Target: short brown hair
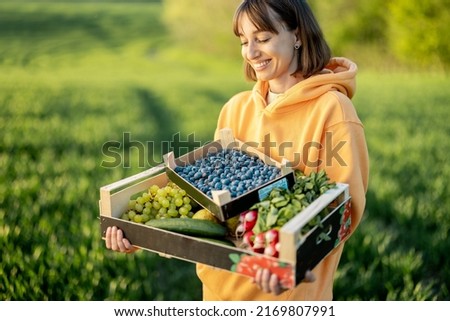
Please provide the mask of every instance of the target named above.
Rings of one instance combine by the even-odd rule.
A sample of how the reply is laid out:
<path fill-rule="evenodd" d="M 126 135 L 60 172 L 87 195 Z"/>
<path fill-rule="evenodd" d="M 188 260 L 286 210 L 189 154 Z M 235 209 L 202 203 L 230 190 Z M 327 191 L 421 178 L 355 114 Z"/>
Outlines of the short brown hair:
<path fill-rule="evenodd" d="M 301 42 L 301 46 L 299 50 L 297 70 L 293 74 L 301 73 L 305 79 L 321 71 L 329 62 L 331 58 L 331 51 L 327 43 L 324 38 L 323 33 L 311 9 L 305 0 L 244 0 L 236 10 L 233 21 L 233 30 L 236 36 L 240 35 L 239 25 L 242 14 L 247 14 L 249 18 L 252 22 L 259 30 L 272 32 L 278 34 L 278 31 L 270 17 L 271 17 L 269 10 L 273 11 L 290 31 L 298 29 L 298 37 Z M 247 78 L 256 81 L 256 73 L 247 62 L 245 66 L 245 71 Z"/>

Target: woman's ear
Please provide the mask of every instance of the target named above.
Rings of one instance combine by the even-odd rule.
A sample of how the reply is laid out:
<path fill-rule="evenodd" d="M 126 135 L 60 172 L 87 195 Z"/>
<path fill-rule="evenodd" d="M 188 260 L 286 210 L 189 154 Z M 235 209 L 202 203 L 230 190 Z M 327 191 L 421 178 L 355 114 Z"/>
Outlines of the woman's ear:
<path fill-rule="evenodd" d="M 299 46 L 299 48 L 302 44 L 302 43 L 300 39 L 300 35 L 299 28 L 297 27 L 294 32 L 295 38 L 295 46 Z"/>

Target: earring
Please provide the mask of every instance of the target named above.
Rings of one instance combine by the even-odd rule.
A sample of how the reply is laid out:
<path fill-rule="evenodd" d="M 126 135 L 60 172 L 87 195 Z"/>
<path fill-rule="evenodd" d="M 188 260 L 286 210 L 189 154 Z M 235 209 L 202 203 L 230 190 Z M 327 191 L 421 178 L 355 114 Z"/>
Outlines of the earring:
<path fill-rule="evenodd" d="M 298 50 L 300 48 L 300 44 L 295 44 L 294 47 L 295 50 Z"/>

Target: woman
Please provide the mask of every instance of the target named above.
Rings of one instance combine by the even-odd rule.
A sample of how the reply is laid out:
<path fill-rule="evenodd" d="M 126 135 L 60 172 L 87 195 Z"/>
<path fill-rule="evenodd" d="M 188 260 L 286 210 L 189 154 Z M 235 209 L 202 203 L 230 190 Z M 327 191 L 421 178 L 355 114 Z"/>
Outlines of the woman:
<path fill-rule="evenodd" d="M 369 171 L 368 156 L 363 127 L 351 101 L 355 88 L 356 65 L 346 58 L 331 58 L 330 50 L 316 21 L 307 3 L 302 0 L 244 0 L 237 9 L 233 21 L 234 33 L 240 38 L 247 77 L 256 82 L 252 90 L 240 93 L 231 98 L 224 106 L 218 120 L 217 130 L 224 128 L 231 128 L 235 137 L 244 142 L 251 142 L 271 157 L 279 161 L 283 158 L 288 159 L 294 166 L 307 174 L 312 171 L 325 170 L 332 181 L 349 183 L 352 200 L 352 232 L 358 226 L 364 210 Z M 336 248 L 305 277 L 305 282 L 290 290 L 282 289 L 276 276 L 265 270 L 259 270 L 254 280 L 229 272 L 198 264 L 197 273 L 203 284 L 203 299 L 208 300 L 331 300 L 334 275 L 339 263 L 343 248 L 343 244 Z M 120 251 L 134 251 L 132 246 L 115 227 L 107 232 L 106 247 Z"/>

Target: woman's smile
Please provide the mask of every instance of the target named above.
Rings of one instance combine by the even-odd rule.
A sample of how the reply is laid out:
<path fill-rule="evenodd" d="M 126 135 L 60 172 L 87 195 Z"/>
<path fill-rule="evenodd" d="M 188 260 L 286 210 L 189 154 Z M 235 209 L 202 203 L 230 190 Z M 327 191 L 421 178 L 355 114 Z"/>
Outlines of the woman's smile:
<path fill-rule="evenodd" d="M 264 70 L 271 61 L 271 59 L 267 59 L 267 60 L 260 61 L 258 62 L 254 62 L 252 65 L 256 72 Z"/>

